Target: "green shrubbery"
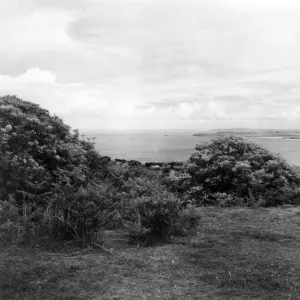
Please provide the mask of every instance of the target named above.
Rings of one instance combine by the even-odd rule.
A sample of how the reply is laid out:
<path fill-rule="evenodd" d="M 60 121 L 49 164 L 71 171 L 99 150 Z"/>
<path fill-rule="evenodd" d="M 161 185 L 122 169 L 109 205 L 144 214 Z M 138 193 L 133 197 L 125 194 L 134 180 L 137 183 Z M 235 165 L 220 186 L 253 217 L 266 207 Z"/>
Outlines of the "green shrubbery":
<path fill-rule="evenodd" d="M 44 232 L 58 239 L 74 239 L 78 241 L 89 241 L 95 237 L 98 231 L 104 228 L 114 228 L 125 227 L 130 230 L 140 220 L 144 231 L 149 229 L 148 233 L 160 230 L 164 234 L 170 234 L 175 218 L 178 226 L 178 217 L 183 210 L 179 200 L 170 201 L 172 195 L 168 194 L 159 181 L 156 173 L 149 170 L 136 161 L 113 161 L 108 157 L 102 157 L 95 151 L 93 143 L 89 140 L 79 138 L 79 131 L 70 129 L 58 116 L 53 116 L 46 110 L 33 103 L 22 100 L 14 96 L 0 97 L 0 233 L 18 239 L 28 235 L 28 233 L 37 234 Z M 190 217 L 195 219 L 196 215 Z"/>
<path fill-rule="evenodd" d="M 172 194 L 167 192 L 155 194 L 157 195 L 139 197 L 131 201 L 127 209 L 124 221 L 129 237 L 134 241 L 142 241 L 146 242 L 150 236 L 156 236 L 162 238 L 162 239 L 167 238 L 173 235 L 184 235 L 194 229 L 198 223 L 200 216 L 195 208 L 191 206 L 184 208 L 182 202 Z"/>
<path fill-rule="evenodd" d="M 299 171 L 295 168 L 291 166 L 281 157 L 273 154 L 259 145 L 236 137 L 221 137 L 208 143 L 201 145 L 197 145 L 195 151 L 186 163 L 184 169 L 192 178 L 186 179 L 179 182 L 169 182 L 173 189 L 182 193 L 188 194 L 195 203 L 205 205 L 218 205 L 227 206 L 244 204 L 252 206 L 252 205 L 271 206 L 299 202 L 298 198 L 300 178 Z"/>
<path fill-rule="evenodd" d="M 72 130 L 61 119 L 36 105 L 13 96 L 0 97 L 0 234 L 9 236 L 15 241 L 31 235 L 39 235 L 43 232 L 58 239 L 70 239 L 80 241 L 91 241 L 97 236 L 97 232 L 105 228 L 110 229 L 124 228 L 131 241 L 145 242 L 153 236 L 168 237 L 175 235 L 187 234 L 196 228 L 199 216 L 193 204 L 228 206 L 237 205 L 260 206 L 270 206 L 299 203 L 300 191 L 300 179 L 299 170 L 287 164 L 285 160 L 254 143 L 235 137 L 223 137 L 198 146 L 187 162 L 176 163 L 176 171 L 189 173 L 190 177 L 178 180 L 172 180 L 165 176 L 172 166 L 165 165 L 161 174 L 148 168 L 137 161 L 112 160 L 108 157 L 102 157 L 94 148 L 94 144 L 90 140 L 81 138 L 77 130 Z"/>
<path fill-rule="evenodd" d="M 24 101 L 14 96 L 0 97 L 0 138 L 1 142 L 0 149 L 0 200 L 13 199 L 13 204 L 30 224 L 40 224 L 45 220 L 52 234 L 58 236 L 62 227 L 78 237 L 78 228 L 84 223 L 86 228 L 98 228 L 90 224 L 95 224 L 95 217 L 91 220 L 89 210 L 85 207 L 95 200 L 89 188 L 91 178 L 101 177 L 101 159 L 99 154 L 95 151 L 92 143 L 87 140 L 80 140 L 78 131 L 71 131 L 69 126 L 65 125 L 61 119 L 56 116 L 51 116 L 49 112 L 30 102 Z"/>

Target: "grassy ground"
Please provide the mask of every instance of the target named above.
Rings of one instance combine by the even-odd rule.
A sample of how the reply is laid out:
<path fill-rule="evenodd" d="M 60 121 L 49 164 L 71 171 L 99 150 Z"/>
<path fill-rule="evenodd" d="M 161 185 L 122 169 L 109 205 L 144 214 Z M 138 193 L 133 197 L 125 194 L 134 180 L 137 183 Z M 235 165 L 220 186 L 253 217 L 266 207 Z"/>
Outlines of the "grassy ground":
<path fill-rule="evenodd" d="M 293 300 L 300 299 L 300 207 L 288 208 L 253 209 L 239 208 L 224 209 L 216 208 L 205 208 L 201 209 L 203 215 L 197 236 L 187 239 L 178 239 L 172 244 L 143 248 L 127 246 L 110 233 L 106 240 L 106 246 L 112 253 L 102 250 L 96 253 L 90 249 L 73 249 L 65 248 L 57 250 L 42 249 L 37 246 L 33 248 L 1 247 L 0 252 L 0 299 L 71 299 L 129 299 L 226 299 L 230 300 L 247 299 Z"/>

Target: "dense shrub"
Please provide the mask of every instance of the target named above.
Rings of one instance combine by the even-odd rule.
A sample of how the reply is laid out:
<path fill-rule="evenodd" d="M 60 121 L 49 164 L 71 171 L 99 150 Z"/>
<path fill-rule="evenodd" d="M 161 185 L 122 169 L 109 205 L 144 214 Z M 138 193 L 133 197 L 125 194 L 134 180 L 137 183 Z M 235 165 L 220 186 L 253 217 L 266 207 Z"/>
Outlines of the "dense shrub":
<path fill-rule="evenodd" d="M 48 111 L 31 102 L 24 101 L 14 96 L 0 97 L 0 232 L 9 233 L 13 240 L 29 233 L 38 233 L 44 230 L 53 237 L 60 239 L 70 239 L 80 241 L 88 241 L 93 240 L 98 231 L 104 228 L 117 228 L 122 227 L 133 228 L 140 219 L 142 231 L 167 235 L 186 232 L 194 227 L 194 221 L 197 217 L 192 208 L 183 210 L 181 203 L 178 199 L 173 197 L 159 181 L 158 173 L 150 170 L 137 161 L 112 160 L 108 157 L 101 157 L 99 153 L 95 151 L 93 142 L 87 139 L 79 138 L 79 130 L 72 130 L 59 117 L 50 115 Z M 190 220 L 189 226 L 185 226 L 183 220 Z"/>
<path fill-rule="evenodd" d="M 186 191 L 195 202 L 199 204 L 214 205 L 214 204 L 226 206 L 244 203 L 249 205 L 253 205 L 258 202 L 262 205 L 267 206 L 279 205 L 292 201 L 286 197 L 278 197 L 285 189 L 293 190 L 299 186 L 300 180 L 299 172 L 278 155 L 273 154 L 256 143 L 246 141 L 241 138 L 230 136 L 232 137 L 221 137 L 210 142 L 201 145 L 197 145 L 194 152 L 185 165 L 184 170 L 192 177 L 179 182 L 173 182 L 173 189 L 183 193 Z"/>
<path fill-rule="evenodd" d="M 186 235 L 194 229 L 198 223 L 200 216 L 196 209 L 192 206 L 185 208 L 183 207 L 183 203 L 176 197 L 172 194 L 167 192 L 159 193 L 147 197 L 145 196 L 139 197 L 130 201 L 123 218 L 123 222 L 128 233 L 129 238 L 134 241 L 147 243 L 147 240 L 154 236 L 166 239 L 173 235 Z"/>
<path fill-rule="evenodd" d="M 92 143 L 85 140 L 80 140 L 78 131 L 71 131 L 69 126 L 65 125 L 61 119 L 56 116 L 51 116 L 47 110 L 41 108 L 37 105 L 30 102 L 24 101 L 14 96 L 6 96 L 0 98 L 0 138 L 1 142 L 0 147 L 0 162 L 1 166 L 0 175 L 0 184 L 3 188 L 0 192 L 0 199 L 7 198 L 9 194 L 14 194 L 18 202 L 24 200 L 35 201 L 39 194 L 49 191 L 53 182 L 60 183 L 68 183 L 79 186 L 88 182 L 87 178 L 99 169 L 101 163 L 99 154 L 95 151 Z"/>
<path fill-rule="evenodd" d="M 53 116 L 46 110 L 41 108 L 36 104 L 22 100 L 14 96 L 0 97 L 0 200 L 6 201 L 10 197 L 14 199 L 14 204 L 21 213 L 26 206 L 26 215 L 31 216 L 29 220 L 33 219 L 37 222 L 46 210 L 53 213 L 51 220 L 58 216 L 64 228 L 70 227 L 74 229 L 72 234 L 77 233 L 79 227 L 84 223 L 86 227 L 85 232 L 93 227 L 97 228 L 96 217 L 91 217 L 90 210 L 92 202 L 98 207 L 98 203 L 94 203 L 95 198 L 89 185 L 97 178 L 102 178 L 106 175 L 103 167 L 106 163 L 95 150 L 92 142 L 79 138 L 79 132 L 70 128 L 58 116 Z M 66 210 L 73 213 L 68 215 L 71 219 L 66 218 Z M 58 227 L 51 227 L 54 231 Z"/>

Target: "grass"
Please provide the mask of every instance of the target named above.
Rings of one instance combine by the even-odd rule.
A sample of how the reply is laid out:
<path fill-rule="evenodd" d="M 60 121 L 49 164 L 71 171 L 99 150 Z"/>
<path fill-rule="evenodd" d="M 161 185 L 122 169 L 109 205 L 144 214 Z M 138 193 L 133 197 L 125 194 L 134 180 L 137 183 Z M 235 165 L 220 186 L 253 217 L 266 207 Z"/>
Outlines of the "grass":
<path fill-rule="evenodd" d="M 201 208 L 202 218 L 197 236 L 177 239 L 172 244 L 168 244 L 138 249 L 118 240 L 114 233 L 106 233 L 105 248 L 110 251 L 66 247 L 52 250 L 37 246 L 31 248 L 5 247 L 0 248 L 0 299 L 45 299 L 116 299 L 210 299 L 225 300 L 256 299 L 289 300 L 300 299 L 300 208 L 296 207 L 280 208 L 259 208 L 255 209 L 239 208 Z"/>

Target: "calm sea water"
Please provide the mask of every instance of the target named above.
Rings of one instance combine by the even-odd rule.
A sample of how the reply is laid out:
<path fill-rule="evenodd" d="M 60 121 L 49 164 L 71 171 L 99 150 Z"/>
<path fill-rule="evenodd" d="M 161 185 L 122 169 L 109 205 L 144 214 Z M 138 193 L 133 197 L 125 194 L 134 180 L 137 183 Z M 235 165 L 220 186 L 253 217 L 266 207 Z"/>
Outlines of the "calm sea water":
<path fill-rule="evenodd" d="M 193 153 L 195 145 L 212 140 L 216 136 L 192 136 L 196 131 L 173 131 L 169 132 L 155 131 L 96 131 L 92 132 L 82 132 L 88 137 L 95 137 L 96 149 L 104 156 L 109 156 L 112 158 L 120 158 L 128 160 L 137 160 L 143 162 L 165 162 L 185 160 Z M 260 144 L 274 153 L 279 153 L 289 162 L 293 164 L 300 165 L 300 140 L 294 140 L 270 138 L 245 138 Z M 168 136 L 164 135 L 171 134 Z"/>

